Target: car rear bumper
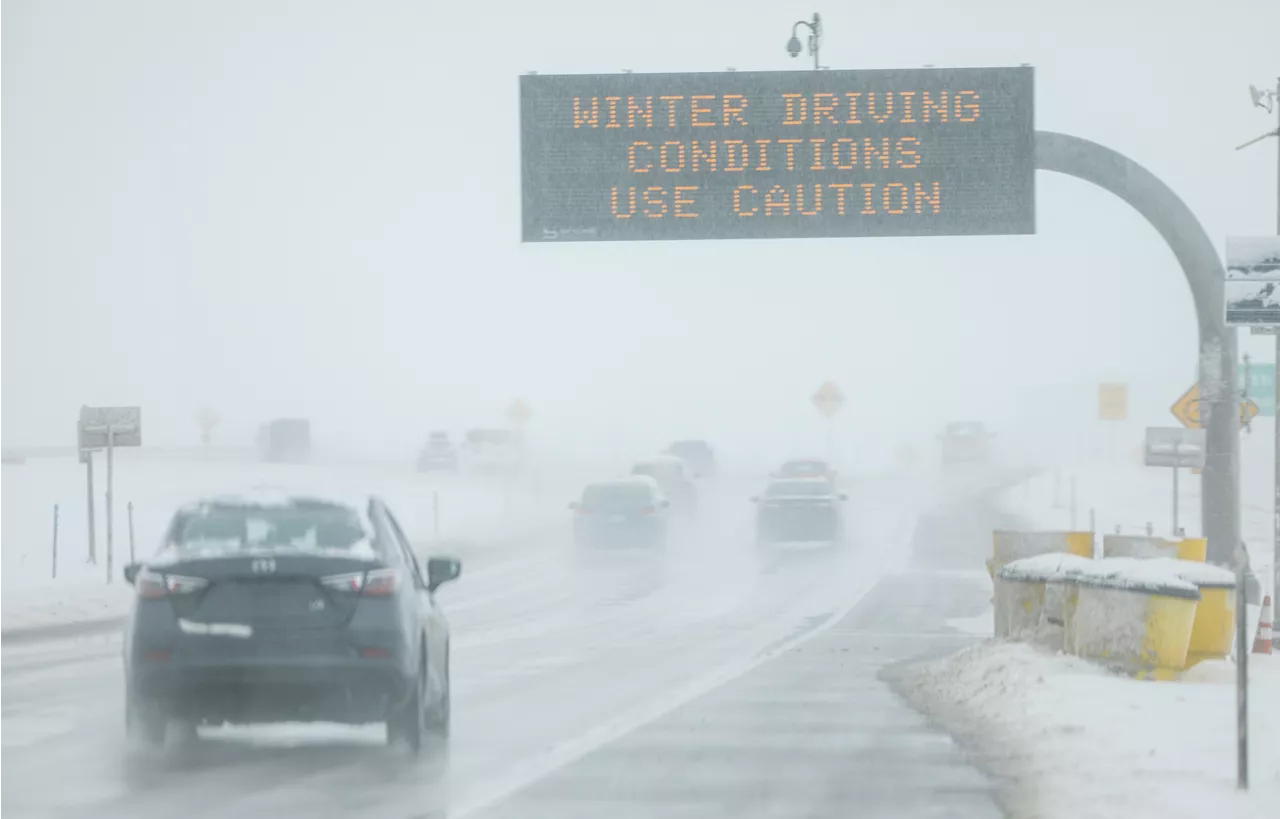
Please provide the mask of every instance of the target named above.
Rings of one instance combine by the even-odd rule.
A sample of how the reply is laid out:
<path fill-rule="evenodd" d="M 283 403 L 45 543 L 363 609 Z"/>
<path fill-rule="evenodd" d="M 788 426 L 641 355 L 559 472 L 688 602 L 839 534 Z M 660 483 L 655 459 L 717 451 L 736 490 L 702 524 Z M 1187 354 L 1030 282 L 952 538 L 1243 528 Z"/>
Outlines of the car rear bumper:
<path fill-rule="evenodd" d="M 248 659 L 222 660 L 160 659 L 154 654 L 133 661 L 128 688 L 136 701 L 160 704 L 171 714 L 202 723 L 240 723 L 297 721 L 374 722 L 384 719 L 390 706 L 406 700 L 416 683 L 416 675 L 405 672 L 396 660 L 358 658 Z"/>
<path fill-rule="evenodd" d="M 578 542 L 586 545 L 609 546 L 649 545 L 661 542 L 665 538 L 666 528 L 662 522 L 630 521 L 614 525 L 604 523 L 581 524 L 576 528 L 575 535 Z"/>

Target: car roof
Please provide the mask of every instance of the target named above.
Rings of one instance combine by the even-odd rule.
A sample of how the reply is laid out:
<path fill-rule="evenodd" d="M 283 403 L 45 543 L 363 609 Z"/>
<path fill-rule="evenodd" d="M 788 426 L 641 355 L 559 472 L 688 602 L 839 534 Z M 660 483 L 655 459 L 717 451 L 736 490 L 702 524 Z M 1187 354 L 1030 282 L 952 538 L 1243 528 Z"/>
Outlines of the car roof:
<path fill-rule="evenodd" d="M 210 507 L 225 506 L 245 506 L 267 508 L 280 508 L 316 506 L 324 506 L 352 510 L 364 520 L 371 497 L 367 495 L 340 495 L 274 486 L 260 485 L 244 490 L 205 495 L 194 499 L 180 506 L 178 512 L 191 512 Z"/>
<path fill-rule="evenodd" d="M 660 486 L 657 481 L 653 477 L 645 475 L 631 476 L 603 481 L 597 481 L 587 484 L 587 488 L 596 487 L 609 487 L 641 485 L 656 491 L 660 491 Z"/>
<path fill-rule="evenodd" d="M 685 462 L 682 458 L 671 454 L 660 454 L 636 459 L 634 465 L 658 465 L 660 464 L 685 466 Z"/>
<path fill-rule="evenodd" d="M 769 485 L 782 484 L 811 484 L 817 486 L 830 487 L 832 482 L 822 477 L 779 477 L 769 481 Z"/>

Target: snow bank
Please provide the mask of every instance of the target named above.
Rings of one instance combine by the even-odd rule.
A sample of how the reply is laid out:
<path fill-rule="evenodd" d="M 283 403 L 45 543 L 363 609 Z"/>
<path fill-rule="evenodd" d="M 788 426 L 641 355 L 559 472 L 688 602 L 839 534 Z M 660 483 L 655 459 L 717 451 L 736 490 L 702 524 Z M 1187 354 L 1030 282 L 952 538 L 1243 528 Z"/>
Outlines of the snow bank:
<path fill-rule="evenodd" d="M 989 641 L 938 661 L 894 669 L 889 675 L 902 694 L 971 748 L 984 768 L 1003 786 L 1002 801 L 1014 819 L 1130 819 L 1135 816 L 1169 819 L 1203 819 L 1210 816 L 1256 819 L 1275 817 L 1280 793 L 1280 656 L 1251 656 L 1251 789 L 1246 795 L 1235 791 L 1235 666 L 1213 661 L 1194 668 L 1177 684 L 1137 681 L 1107 672 L 1087 661 L 1027 644 Z"/>

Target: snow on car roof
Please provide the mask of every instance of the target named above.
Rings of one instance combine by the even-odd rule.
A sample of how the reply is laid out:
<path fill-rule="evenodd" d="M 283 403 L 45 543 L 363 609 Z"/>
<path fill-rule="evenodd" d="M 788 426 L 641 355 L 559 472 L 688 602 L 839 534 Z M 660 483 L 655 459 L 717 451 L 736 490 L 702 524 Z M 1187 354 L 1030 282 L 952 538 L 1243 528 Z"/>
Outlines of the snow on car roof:
<path fill-rule="evenodd" d="M 635 465 L 653 465 L 662 464 L 671 465 L 673 464 L 684 465 L 685 461 L 681 458 L 675 455 L 669 454 L 660 454 L 636 459 Z"/>
<path fill-rule="evenodd" d="M 363 515 L 368 502 L 367 496 L 338 496 L 328 493 L 294 490 L 276 486 L 258 485 L 242 491 L 228 492 L 203 496 L 182 505 L 181 511 L 192 511 L 212 506 L 285 507 L 299 505 L 327 505 L 350 509 Z"/>
<path fill-rule="evenodd" d="M 767 493 L 775 496 L 779 496 L 786 492 L 804 496 L 825 495 L 833 494 L 833 487 L 831 481 L 821 477 L 815 478 L 781 478 L 770 481 L 765 489 Z"/>

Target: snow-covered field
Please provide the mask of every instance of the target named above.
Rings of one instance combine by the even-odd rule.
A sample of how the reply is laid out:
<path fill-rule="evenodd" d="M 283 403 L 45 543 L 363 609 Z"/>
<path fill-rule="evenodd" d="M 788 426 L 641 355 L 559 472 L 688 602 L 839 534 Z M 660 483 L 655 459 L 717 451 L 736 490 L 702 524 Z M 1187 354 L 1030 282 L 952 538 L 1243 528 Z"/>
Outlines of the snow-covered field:
<path fill-rule="evenodd" d="M 894 670 L 892 675 L 905 695 L 969 746 L 987 770 L 1002 783 L 1006 808 L 1014 819 L 1106 819 L 1139 816 L 1180 817 L 1229 816 L 1245 819 L 1276 816 L 1280 797 L 1280 656 L 1250 655 L 1250 791 L 1236 791 L 1236 665 L 1230 661 L 1202 663 L 1177 682 L 1138 681 L 1105 670 L 1086 661 L 1035 645 L 990 640 L 941 660 Z M 1032 527 L 1044 529 L 1088 528 L 1092 509 L 1097 532 L 1145 533 L 1148 522 L 1156 535 L 1171 535 L 1172 491 L 1170 470 L 1142 467 L 1139 441 L 1132 451 L 1113 452 L 1110 461 L 1095 459 L 1041 475 L 1003 493 L 1004 507 Z M 1254 567 L 1266 591 L 1271 591 L 1272 536 L 1271 532 L 1272 440 L 1269 420 L 1242 439 L 1242 527 Z M 1180 483 L 1180 524 L 1191 537 L 1199 534 L 1199 478 L 1183 470 Z M 992 635 L 993 616 L 991 611 L 951 623 L 953 627 L 983 636 Z M 1075 487 L 1075 516 L 1071 510 L 1072 482 Z M 1257 615 L 1255 608 L 1250 619 L 1250 638 Z"/>
<path fill-rule="evenodd" d="M 133 553 L 140 558 L 153 552 L 176 506 L 203 495 L 245 490 L 260 484 L 357 500 L 364 494 L 383 496 L 420 548 L 430 552 L 437 537 L 454 551 L 464 543 L 486 543 L 564 523 L 565 504 L 579 488 L 564 476 L 529 476 L 512 482 L 450 475 L 419 475 L 409 466 L 291 466 L 213 458 L 204 462 L 139 457 L 123 450 L 115 465 L 114 542 L 110 583 L 106 564 L 105 470 L 100 456 L 95 468 L 97 562 L 89 562 L 85 470 L 74 458 L 40 458 L 3 466 L 3 513 L 0 517 L 0 605 L 5 630 L 119 616 L 131 597 L 120 571 L 130 559 L 129 507 L 132 503 Z M 53 573 L 53 524 L 55 503 L 58 511 L 57 576 Z"/>

